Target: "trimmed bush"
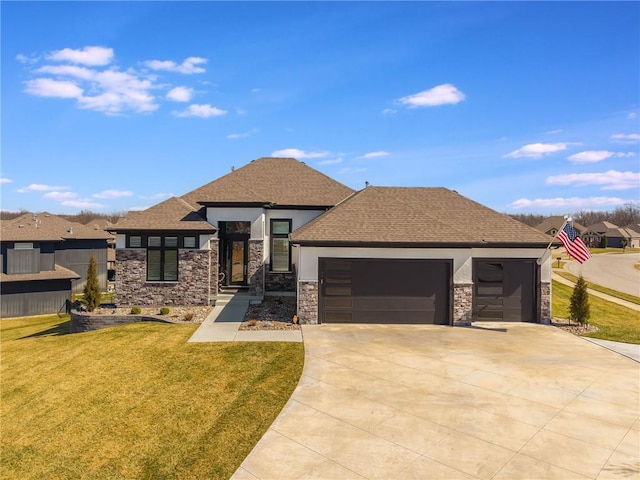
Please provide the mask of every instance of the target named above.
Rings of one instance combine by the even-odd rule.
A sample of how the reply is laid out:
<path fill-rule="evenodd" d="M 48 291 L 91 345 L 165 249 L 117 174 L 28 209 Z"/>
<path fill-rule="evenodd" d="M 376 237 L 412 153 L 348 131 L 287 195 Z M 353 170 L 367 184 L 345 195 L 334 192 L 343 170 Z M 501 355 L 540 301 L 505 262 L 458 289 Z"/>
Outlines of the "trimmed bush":
<path fill-rule="evenodd" d="M 141 308 L 139 307 L 132 307 L 130 313 L 130 314 L 134 314 L 136 315 L 141 313 Z"/>
<path fill-rule="evenodd" d="M 582 275 L 580 275 L 575 286 L 570 299 L 569 312 L 570 321 L 575 321 L 580 324 L 588 324 L 590 316 L 589 297 L 587 290 L 587 285 Z"/>
<path fill-rule="evenodd" d="M 160 310 L 160 315 L 168 315 L 170 313 L 170 309 L 167 307 L 162 307 Z"/>
<path fill-rule="evenodd" d="M 97 263 L 95 257 L 92 255 L 90 259 L 90 263 L 87 272 L 87 278 L 83 293 L 83 301 L 86 307 L 87 311 L 91 312 L 95 310 L 96 307 L 100 305 L 101 299 L 101 294 L 97 274 Z"/>

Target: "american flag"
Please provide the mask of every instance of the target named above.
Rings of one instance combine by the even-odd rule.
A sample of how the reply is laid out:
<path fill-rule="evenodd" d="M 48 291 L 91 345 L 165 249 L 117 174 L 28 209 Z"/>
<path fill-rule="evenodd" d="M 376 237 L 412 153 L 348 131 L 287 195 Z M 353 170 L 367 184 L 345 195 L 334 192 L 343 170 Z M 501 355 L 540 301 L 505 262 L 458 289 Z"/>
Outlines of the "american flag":
<path fill-rule="evenodd" d="M 588 259 L 592 257 L 588 249 L 580 237 L 578 232 L 570 225 L 567 223 L 559 233 L 558 231 L 557 237 L 562 243 L 568 254 L 580 263 L 584 263 Z"/>

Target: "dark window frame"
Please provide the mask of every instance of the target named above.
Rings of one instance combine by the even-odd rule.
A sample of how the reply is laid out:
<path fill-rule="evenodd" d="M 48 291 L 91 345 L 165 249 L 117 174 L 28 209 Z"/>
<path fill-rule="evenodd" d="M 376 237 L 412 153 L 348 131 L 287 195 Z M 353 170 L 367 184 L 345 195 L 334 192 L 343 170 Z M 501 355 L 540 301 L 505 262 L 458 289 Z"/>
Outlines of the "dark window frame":
<path fill-rule="evenodd" d="M 282 218 L 272 218 L 270 221 L 270 244 L 269 267 L 270 273 L 290 273 L 292 270 L 292 251 L 290 239 L 290 234 L 292 230 L 292 219 Z M 288 257 L 287 270 L 273 270 L 274 239 L 286 239 L 288 242 Z M 275 222 L 288 222 L 288 233 L 285 234 L 281 233 L 274 233 L 273 227 Z"/>
<path fill-rule="evenodd" d="M 179 252 L 178 243 L 174 246 L 166 246 L 165 236 L 160 236 L 161 239 L 160 246 L 147 246 L 146 273 L 146 282 L 179 282 Z M 149 251 L 160 251 L 159 278 L 150 279 L 149 276 L 150 267 L 149 258 Z M 167 262 L 172 260 L 168 260 L 166 252 L 170 252 L 168 251 L 175 252 L 175 278 L 165 279 Z M 171 234 L 170 238 L 175 238 L 175 236 Z"/>

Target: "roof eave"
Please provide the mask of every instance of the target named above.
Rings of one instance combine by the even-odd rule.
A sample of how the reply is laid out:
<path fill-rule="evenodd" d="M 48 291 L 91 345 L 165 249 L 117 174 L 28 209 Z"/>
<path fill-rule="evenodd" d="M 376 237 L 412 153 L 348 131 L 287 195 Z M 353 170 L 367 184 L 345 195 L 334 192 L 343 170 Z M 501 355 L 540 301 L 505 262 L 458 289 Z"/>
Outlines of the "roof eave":
<path fill-rule="evenodd" d="M 373 248 L 451 248 L 455 249 L 472 248 L 547 248 L 549 243 L 530 242 L 526 243 L 520 242 L 457 242 L 453 243 L 447 242 L 392 242 L 370 241 L 351 241 L 319 240 L 296 240 L 295 238 L 290 241 L 295 245 L 321 247 L 350 247 Z"/>

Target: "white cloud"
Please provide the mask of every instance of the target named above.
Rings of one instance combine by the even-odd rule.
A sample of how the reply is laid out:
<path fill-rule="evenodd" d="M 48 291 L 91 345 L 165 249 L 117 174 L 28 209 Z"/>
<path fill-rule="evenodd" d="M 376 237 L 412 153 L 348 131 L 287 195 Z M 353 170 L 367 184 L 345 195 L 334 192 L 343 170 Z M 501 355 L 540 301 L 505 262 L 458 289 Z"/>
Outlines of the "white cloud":
<path fill-rule="evenodd" d="M 261 91 L 261 89 L 259 88 L 252 88 L 251 91 L 251 93 L 257 93 Z"/>
<path fill-rule="evenodd" d="M 328 152 L 309 152 L 302 150 L 294 148 L 288 148 L 275 151 L 270 155 L 273 157 L 294 158 L 299 159 L 306 159 L 323 158 L 328 156 L 331 154 Z"/>
<path fill-rule="evenodd" d="M 93 198 L 104 199 L 110 199 L 133 196 L 131 191 L 125 191 L 119 190 L 109 189 L 103 191 L 99 193 L 93 194 Z"/>
<path fill-rule="evenodd" d="M 535 199 L 532 200 L 524 198 L 517 200 L 508 206 L 515 209 L 538 208 L 565 208 L 569 210 L 576 210 L 590 208 L 596 209 L 606 207 L 622 205 L 629 201 L 616 197 L 590 197 L 586 198 L 576 197 L 567 198 L 559 197 L 557 198 Z"/>
<path fill-rule="evenodd" d="M 12 183 L 13 181 L 11 179 L 7 178 L 0 178 L 0 184 Z"/>
<path fill-rule="evenodd" d="M 615 134 L 610 137 L 611 141 L 625 143 L 634 143 L 640 141 L 640 134 L 634 133 L 630 133 L 632 134 Z"/>
<path fill-rule="evenodd" d="M 78 197 L 77 196 L 77 194 L 73 192 L 69 192 L 51 191 L 52 192 L 45 193 L 42 198 L 45 198 L 58 201 L 66 199 L 70 199 Z"/>
<path fill-rule="evenodd" d="M 622 158 L 635 156 L 635 152 L 622 152 L 600 151 L 584 151 L 567 157 L 570 162 L 579 164 L 582 163 L 594 163 L 613 157 Z"/>
<path fill-rule="evenodd" d="M 446 83 L 418 93 L 400 98 L 398 102 L 411 108 L 426 107 L 432 107 L 447 104 L 457 104 L 465 99 L 465 94 L 456 88 L 453 84 Z"/>
<path fill-rule="evenodd" d="M 635 188 L 640 188 L 640 172 L 622 172 L 614 170 L 610 170 L 602 173 L 590 173 L 566 174 L 548 177 L 545 182 L 550 185 L 571 185 L 576 186 L 599 185 L 604 190 L 621 190 Z"/>
<path fill-rule="evenodd" d="M 214 107 L 209 104 L 193 104 L 188 107 L 188 109 L 182 112 L 174 112 L 175 115 L 179 117 L 193 117 L 208 118 L 214 116 L 220 116 L 225 115 L 228 111 Z"/>
<path fill-rule="evenodd" d="M 187 57 L 180 65 L 173 61 L 168 61 L 152 60 L 144 62 L 145 65 L 153 70 L 158 70 L 174 72 L 185 74 L 192 74 L 203 73 L 206 71 L 203 67 L 196 66 L 206 63 L 207 59 L 199 57 Z"/>
<path fill-rule="evenodd" d="M 26 64 L 32 64 L 38 61 L 39 57 L 30 57 L 26 55 L 22 54 L 17 54 L 15 58 L 21 63 Z"/>
<path fill-rule="evenodd" d="M 546 134 L 553 135 L 553 134 L 557 134 L 563 132 L 563 130 L 561 129 L 557 129 L 555 130 L 551 130 L 546 132 Z"/>
<path fill-rule="evenodd" d="M 632 120 L 638 118 L 638 113 L 636 112 L 630 112 L 627 116 L 627 118 Z"/>
<path fill-rule="evenodd" d="M 187 87 L 179 86 L 181 87 L 176 87 L 172 89 L 167 93 L 166 97 L 171 100 L 178 102 L 189 102 L 193 96 L 193 89 Z"/>
<path fill-rule="evenodd" d="M 343 158 L 339 157 L 339 158 L 323 160 L 318 162 L 319 165 L 327 165 L 338 164 L 342 162 L 343 160 Z"/>
<path fill-rule="evenodd" d="M 241 133 L 229 134 L 225 137 L 228 139 L 236 139 L 247 138 L 254 135 L 258 132 L 258 131 L 259 130 L 254 128 L 246 132 Z"/>
<path fill-rule="evenodd" d="M 68 62 L 76 64 L 80 64 L 90 66 L 101 66 L 108 65 L 112 61 L 114 54 L 113 49 L 104 47 L 94 46 L 89 46 L 76 50 L 68 48 L 55 51 L 48 55 L 47 54 L 47 59 L 55 61 Z"/>
<path fill-rule="evenodd" d="M 398 112 L 397 111 L 396 109 L 388 108 L 384 108 L 381 113 L 385 115 L 392 115 Z"/>
<path fill-rule="evenodd" d="M 66 186 L 53 186 L 41 184 L 31 184 L 26 187 L 16 190 L 20 193 L 39 192 L 47 192 L 54 191 L 67 190 L 70 188 Z"/>
<path fill-rule="evenodd" d="M 98 203 L 85 199 L 81 199 L 77 200 L 68 200 L 61 202 L 62 205 L 81 209 L 100 209 L 105 208 L 105 205 Z"/>
<path fill-rule="evenodd" d="M 69 81 L 61 81 L 48 78 L 39 78 L 24 82 L 26 86 L 25 92 L 36 96 L 62 98 L 80 98 L 83 93 L 83 89 L 79 87 L 74 83 Z"/>
<path fill-rule="evenodd" d="M 370 152 L 356 158 L 363 159 L 370 159 L 384 157 L 389 155 L 389 153 L 385 151 L 373 151 L 375 152 Z"/>
<path fill-rule="evenodd" d="M 128 208 L 128 211 L 142 211 L 147 209 L 151 207 L 149 206 L 134 206 Z"/>
<path fill-rule="evenodd" d="M 533 158 L 538 158 L 568 149 L 568 145 L 574 145 L 577 143 L 535 143 L 533 144 L 528 144 L 503 156 L 509 158 L 518 158 L 522 157 Z"/>
<path fill-rule="evenodd" d="M 28 81 L 26 92 L 34 95 L 70 98 L 76 98 L 79 107 L 103 112 L 109 114 L 117 114 L 129 110 L 141 113 L 155 111 L 158 107 L 153 96 L 150 92 L 156 87 L 150 80 L 142 78 L 135 71 L 123 72 L 113 69 L 101 71 L 72 65 L 46 65 L 35 71 L 39 73 L 47 73 L 63 77 L 72 77 L 85 83 L 86 91 L 90 91 L 94 95 L 85 95 L 85 91 L 74 83 L 66 80 L 57 80 L 41 78 Z"/>

